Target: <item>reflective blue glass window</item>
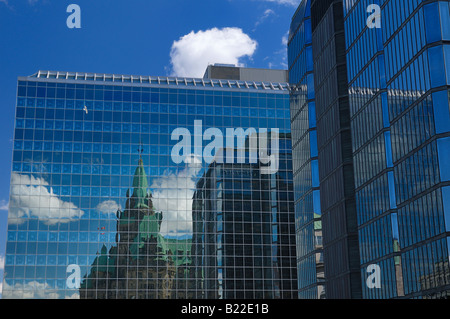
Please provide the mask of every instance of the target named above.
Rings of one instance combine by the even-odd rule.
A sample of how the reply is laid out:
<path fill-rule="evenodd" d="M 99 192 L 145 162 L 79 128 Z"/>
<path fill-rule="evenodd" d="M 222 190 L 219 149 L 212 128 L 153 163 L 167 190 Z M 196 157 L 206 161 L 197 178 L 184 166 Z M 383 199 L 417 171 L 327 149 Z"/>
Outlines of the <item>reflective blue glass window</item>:
<path fill-rule="evenodd" d="M 447 85 L 450 85 L 450 45 L 444 45 L 444 52 L 445 62 Z"/>
<path fill-rule="evenodd" d="M 442 138 L 437 140 L 438 152 L 439 165 L 440 175 L 441 181 L 450 181 L 450 137 L 446 137 L 448 138 Z"/>
<path fill-rule="evenodd" d="M 321 209 L 320 196 L 320 192 L 318 189 L 317 191 L 313 191 L 313 201 L 314 213 L 318 215 L 321 215 Z"/>
<path fill-rule="evenodd" d="M 313 160 L 311 163 L 312 182 L 312 184 L 313 187 L 318 187 L 320 186 L 319 177 L 319 169 L 318 160 Z"/>
<path fill-rule="evenodd" d="M 450 237 L 447 237 L 447 255 L 450 259 Z"/>
<path fill-rule="evenodd" d="M 399 239 L 399 235 L 398 220 L 398 215 L 397 213 L 393 213 L 392 215 L 391 213 L 391 218 L 392 232 L 393 238 L 397 240 Z"/>
<path fill-rule="evenodd" d="M 391 133 L 392 132 L 388 131 L 384 133 L 385 137 L 386 158 L 387 167 L 389 168 L 393 167 L 392 145 L 391 140 Z"/>
<path fill-rule="evenodd" d="M 314 80 L 314 75 L 311 73 L 307 75 L 307 79 L 308 95 L 308 99 L 314 99 L 315 97 Z"/>
<path fill-rule="evenodd" d="M 424 6 L 424 11 L 426 26 L 426 33 L 427 43 L 432 43 L 441 40 L 441 29 L 439 15 L 439 7 L 437 2 L 433 3 Z"/>
<path fill-rule="evenodd" d="M 445 223 L 446 231 L 450 231 L 450 187 L 443 187 L 442 190 L 442 195 L 444 211 Z"/>
<path fill-rule="evenodd" d="M 317 157 L 318 155 L 317 132 L 318 131 L 314 130 L 310 132 L 310 145 L 311 157 Z"/>
<path fill-rule="evenodd" d="M 445 85 L 446 83 L 446 77 L 444 64 L 443 51 L 443 46 L 437 46 L 428 49 L 428 58 L 430 66 L 431 85 L 433 88 Z"/>
<path fill-rule="evenodd" d="M 441 20 L 442 38 L 444 40 L 450 40 L 450 3 L 448 2 L 441 2 L 443 1 L 439 2 Z"/>
<path fill-rule="evenodd" d="M 313 71 L 313 59 L 312 50 L 312 46 L 309 46 L 305 48 L 306 52 L 306 60 L 307 66 L 306 71 Z"/>
<path fill-rule="evenodd" d="M 450 113 L 449 98 L 448 91 L 440 91 L 432 94 L 433 105 L 435 125 L 436 133 L 438 134 L 448 132 L 450 131 Z"/>
<path fill-rule="evenodd" d="M 309 128 L 314 128 L 317 126 L 316 123 L 316 117 L 315 102 L 310 102 L 308 105 L 308 110 L 309 124 Z"/>
<path fill-rule="evenodd" d="M 306 19 L 304 22 L 304 29 L 310 32 L 305 32 L 304 37 L 305 35 L 305 43 L 311 43 L 312 39 L 312 32 L 310 31 L 311 29 L 311 21 L 310 19 Z"/>
<path fill-rule="evenodd" d="M 389 192 L 390 208 L 393 209 L 397 208 L 396 200 L 395 185 L 394 173 L 392 172 L 388 172 L 388 178 Z"/>

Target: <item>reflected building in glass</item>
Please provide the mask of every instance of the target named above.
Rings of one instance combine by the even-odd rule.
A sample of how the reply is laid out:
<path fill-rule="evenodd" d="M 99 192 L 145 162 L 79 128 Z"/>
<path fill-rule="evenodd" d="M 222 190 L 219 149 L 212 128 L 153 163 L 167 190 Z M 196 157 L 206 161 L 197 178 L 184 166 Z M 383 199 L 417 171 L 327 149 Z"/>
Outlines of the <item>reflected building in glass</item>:
<path fill-rule="evenodd" d="M 278 280 L 268 278 L 262 283 L 271 287 L 267 298 L 288 298 L 296 288 L 290 284 L 296 280 L 294 247 L 296 234 L 291 233 L 292 176 L 290 143 L 280 137 L 290 135 L 289 106 L 289 93 L 287 81 L 269 81 L 272 72 L 268 69 L 263 80 L 221 79 L 204 78 L 199 79 L 56 72 L 41 71 L 31 76 L 18 78 L 17 102 L 3 293 L 3 298 L 201 298 L 206 295 L 196 280 L 199 259 L 217 260 L 220 252 L 211 250 L 206 254 L 198 251 L 198 237 L 208 235 L 198 232 L 196 210 L 201 182 L 213 168 L 238 165 L 243 173 L 263 160 L 265 165 L 279 164 L 274 171 L 266 170 L 253 178 L 241 176 L 232 182 L 226 193 L 234 199 L 224 218 L 251 217 L 242 205 L 261 206 L 253 218 L 263 215 L 270 218 L 242 226 L 259 227 L 260 237 L 269 245 L 250 244 L 255 262 L 238 276 L 243 269 L 235 260 L 223 274 L 225 280 L 235 278 L 235 286 L 219 297 L 230 298 L 241 296 L 237 291 L 245 291 L 245 296 L 257 296 L 260 276 L 248 272 L 261 261 L 265 265 L 260 269 Z M 257 151 L 256 163 L 239 159 L 238 163 L 229 160 L 240 146 L 239 127 L 245 132 L 252 128 L 260 133 L 279 132 L 279 151 L 272 151 L 273 140 L 267 138 L 268 151 L 264 160 Z M 264 186 L 270 189 L 253 191 L 249 201 L 237 201 L 243 196 L 245 182 Z M 221 163 L 215 153 L 223 147 L 233 149 L 231 153 L 226 152 Z M 239 72 L 247 77 L 260 73 L 247 69 Z M 238 241 L 227 246 L 238 251 L 243 246 Z M 238 231 L 238 221 L 233 221 L 232 231 Z M 281 72 L 277 71 L 271 78 L 279 80 Z M 212 194 L 217 188 L 211 188 L 201 188 Z M 258 255 L 266 253 L 271 257 L 266 260 Z M 261 197 L 265 198 L 269 204 L 262 204 Z M 207 234 L 218 236 L 221 232 Z"/>
<path fill-rule="evenodd" d="M 174 298 L 191 299 L 194 291 L 189 274 L 191 263 L 191 240 L 167 238 L 161 235 L 161 225 L 164 213 L 155 211 L 148 188 L 148 183 L 142 159 L 141 157 L 133 178 L 132 190 L 126 194 L 126 203 L 123 212 L 119 208 L 116 214 L 117 222 L 116 244 L 107 251 L 107 247 L 103 244 L 100 254 L 94 259 L 89 272 L 82 280 L 80 287 L 80 297 L 84 299 L 169 299 Z M 104 230 L 103 226 L 100 231 Z"/>
<path fill-rule="evenodd" d="M 296 93 L 291 97 L 294 181 L 294 189 L 320 189 L 326 288 L 326 297 L 335 298 L 378 298 L 448 298 L 450 291 L 450 240 L 448 236 L 450 221 L 449 165 L 450 115 L 449 109 L 450 19 L 449 3 L 436 1 L 386 1 L 352 0 L 347 1 L 303 0 L 294 16 L 289 45 L 290 56 L 289 67 L 292 84 L 300 84 L 295 92 L 305 92 L 303 102 L 297 104 Z M 304 180 L 296 180 L 296 168 L 305 169 L 317 142 L 318 174 L 305 188 Z M 348 266 L 347 276 L 353 284 L 347 285 L 337 280 L 338 268 L 330 278 L 328 269 L 342 266 L 346 261 Z M 345 211 L 348 223 L 345 230 L 337 220 L 344 220 L 338 211 L 327 210 L 328 203 L 346 202 Z M 327 188 L 327 180 L 334 180 L 333 174 L 342 168 L 342 187 Z M 345 242 L 346 235 L 350 260 L 331 245 Z M 297 152 L 296 148 L 316 127 L 318 137 L 311 140 Z M 300 111 L 307 102 L 313 102 L 315 112 Z M 309 13 L 311 22 L 310 32 L 300 22 L 308 20 Z M 379 276 L 379 283 L 372 281 L 374 270 Z M 303 213 L 304 207 L 296 205 L 296 214 Z M 355 276 L 359 272 L 360 286 L 354 282 Z M 354 264 L 358 255 L 359 260 L 358 271 Z M 312 242 L 314 238 L 312 232 L 308 238 Z M 353 185 L 348 177 L 353 174 Z M 340 144 L 330 148 L 337 140 Z M 334 253 L 334 260 L 327 252 Z M 301 275 L 299 270 L 299 289 Z M 312 48 L 307 50 L 309 42 Z"/>
<path fill-rule="evenodd" d="M 297 298 L 295 229 L 293 201 L 290 134 L 281 134 L 279 137 L 280 149 L 278 173 L 268 175 L 264 173 L 261 163 L 256 164 L 222 163 L 212 163 L 204 175 L 198 182 L 193 204 L 193 249 L 196 257 L 191 266 L 195 273 L 196 282 L 202 298 L 213 299 L 217 298 L 232 299 L 290 299 Z"/>

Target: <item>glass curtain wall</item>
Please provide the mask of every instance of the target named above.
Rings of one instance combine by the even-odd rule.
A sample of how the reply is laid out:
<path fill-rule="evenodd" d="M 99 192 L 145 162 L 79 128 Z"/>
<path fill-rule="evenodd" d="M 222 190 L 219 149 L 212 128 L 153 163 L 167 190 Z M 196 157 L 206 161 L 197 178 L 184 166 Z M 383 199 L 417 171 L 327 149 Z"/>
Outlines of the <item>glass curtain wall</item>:
<path fill-rule="evenodd" d="M 448 1 L 385 1 L 352 0 L 344 2 L 344 9 L 350 102 L 359 229 L 363 294 L 364 298 L 439 298 L 448 297 L 449 293 L 449 232 L 449 166 L 448 159 L 450 123 L 449 118 L 449 66 L 450 14 Z M 380 289 L 370 289 L 366 283 L 368 266 L 375 264 L 380 267 L 381 285 Z"/>
<path fill-rule="evenodd" d="M 297 255 L 299 298 L 316 299 L 325 297 L 322 240 L 322 231 L 320 197 L 316 115 L 313 65 L 312 44 L 311 13 L 310 1 L 303 0 L 298 8 L 292 19 L 289 36 L 288 45 L 289 79 L 291 87 L 291 119 L 293 158 L 294 186 L 294 193 L 296 220 Z"/>
<path fill-rule="evenodd" d="M 237 130 L 290 134 L 289 92 L 287 83 L 250 82 L 222 80 L 149 77 L 41 71 L 32 76 L 19 78 L 16 112 L 3 298 L 201 298 L 209 293 L 209 287 L 197 285 L 198 266 L 206 266 L 205 276 L 208 270 L 207 258 L 217 259 L 220 252 L 213 250 L 203 259 L 195 244 L 197 229 L 193 229 L 199 182 L 213 159 L 220 162 L 217 152 L 223 145 L 234 151 L 222 160 L 226 165 L 241 141 Z M 254 289 L 259 281 L 265 280 L 269 297 L 289 297 L 296 288 L 295 254 L 295 235 L 289 226 L 292 221 L 292 190 L 282 189 L 278 193 L 277 208 L 268 205 L 266 214 L 278 213 L 276 228 L 272 219 L 259 221 L 262 236 L 270 240 L 249 244 L 255 258 L 263 251 L 270 251 L 271 261 L 262 266 L 264 271 L 247 276 L 254 268 L 254 264 L 230 266 L 236 272 L 243 272 L 243 277 L 233 277 L 229 272 L 226 279 L 236 281 L 235 290 Z M 265 158 L 255 157 L 267 166 L 277 163 L 276 170 L 263 175 L 265 181 L 275 188 L 285 186 L 278 177 L 283 177 L 287 185 L 292 184 L 291 143 L 279 143 L 279 150 L 267 151 Z M 243 192 L 243 180 L 223 184 L 224 192 L 237 196 Z M 261 191 L 248 197 L 246 204 L 259 205 L 262 195 Z M 247 208 L 237 202 L 229 210 L 230 214 L 243 214 Z M 277 279 L 263 277 L 266 272 L 279 272 Z M 289 249 L 283 252 L 281 236 L 285 236 Z M 249 164 L 249 158 L 239 159 L 239 165 Z M 251 234 L 251 227 L 242 230 L 243 235 Z M 275 143 L 267 138 L 267 146 Z M 278 262 L 290 258 L 293 262 Z"/>

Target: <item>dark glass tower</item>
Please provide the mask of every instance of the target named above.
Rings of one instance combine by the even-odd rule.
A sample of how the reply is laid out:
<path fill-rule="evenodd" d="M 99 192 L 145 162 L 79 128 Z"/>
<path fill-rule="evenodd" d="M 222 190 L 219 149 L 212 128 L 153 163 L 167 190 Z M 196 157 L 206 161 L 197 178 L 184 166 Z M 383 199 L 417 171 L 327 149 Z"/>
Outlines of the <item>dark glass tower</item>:
<path fill-rule="evenodd" d="M 449 244 L 450 213 L 449 208 L 449 167 L 450 113 L 449 109 L 450 21 L 449 2 L 445 1 L 323 1 L 311 1 L 311 34 L 306 29 L 298 28 L 300 19 L 307 22 L 309 1 L 304 0 L 294 16 L 289 45 L 291 83 L 297 85 L 291 98 L 293 146 L 294 189 L 315 189 L 296 177 L 296 172 L 306 168 L 315 143 L 314 137 L 297 150 L 297 146 L 317 129 L 317 153 L 319 177 L 315 185 L 320 192 L 327 297 L 378 298 L 448 298 L 450 289 Z M 310 94 L 303 101 L 314 102 L 315 113 L 298 112 L 305 103 L 297 103 L 296 97 L 302 88 Z M 303 206 L 296 205 L 296 214 L 304 212 Z M 307 54 L 308 40 L 311 44 L 310 59 Z M 302 279 L 299 267 L 299 290 Z M 359 272 L 360 285 L 355 279 Z M 303 56 L 304 63 L 298 63 Z"/>
<path fill-rule="evenodd" d="M 349 103 L 347 81 L 347 68 L 345 50 L 345 39 L 342 1 L 318 0 L 311 0 L 312 43 L 316 110 L 319 176 L 321 195 L 323 254 L 324 252 L 324 268 L 326 283 L 326 297 L 331 299 L 342 298 L 362 298 L 361 289 L 357 214 L 355 196 L 355 191 Z"/>
<path fill-rule="evenodd" d="M 281 149 L 280 158 L 280 172 L 272 175 L 262 174 L 261 165 L 232 163 L 226 164 L 212 163 L 206 173 L 198 182 L 193 204 L 193 249 L 197 257 L 191 267 L 195 272 L 195 277 L 201 297 L 209 299 L 215 298 L 228 299 L 232 298 L 245 299 L 290 299 L 297 298 L 297 287 L 296 274 L 294 216 L 292 182 L 292 170 L 286 170 L 291 164 L 290 135 L 282 134 L 280 138 Z"/>
<path fill-rule="evenodd" d="M 294 192 L 296 223 L 298 280 L 299 298 L 308 298 L 313 299 L 325 297 L 324 284 L 321 214 L 319 171 L 315 91 L 314 83 L 312 43 L 311 14 L 310 1 L 302 1 L 292 19 L 288 43 L 289 75 L 291 90 L 291 95 L 290 99 L 294 182 Z"/>
<path fill-rule="evenodd" d="M 448 92 L 450 83 L 450 20 L 449 1 L 411 1 L 403 2 L 391 1 L 344 1 L 344 12 L 351 124 L 352 128 L 356 194 L 361 255 L 361 272 L 364 298 L 394 298 L 399 297 L 446 298 L 450 295 L 449 240 L 450 221 L 449 198 L 449 141 L 450 125 Z M 366 285 L 367 267 L 373 264 L 380 266 L 381 288 L 372 289 Z"/>

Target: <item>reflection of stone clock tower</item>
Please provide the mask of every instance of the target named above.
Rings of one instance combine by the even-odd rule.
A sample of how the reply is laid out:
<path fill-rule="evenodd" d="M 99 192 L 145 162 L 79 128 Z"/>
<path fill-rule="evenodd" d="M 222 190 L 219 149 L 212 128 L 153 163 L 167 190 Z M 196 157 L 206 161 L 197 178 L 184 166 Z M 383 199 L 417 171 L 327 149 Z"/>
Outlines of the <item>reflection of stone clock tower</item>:
<path fill-rule="evenodd" d="M 151 196 L 148 192 L 148 183 L 141 157 L 137 168 L 136 168 L 133 180 L 133 191 L 128 190 L 125 211 L 117 211 L 117 231 L 116 240 L 117 246 L 111 248 L 108 254 L 105 245 L 102 249 L 101 255 L 97 257 L 91 267 L 90 273 L 81 284 L 80 297 L 88 299 L 164 299 L 171 298 L 174 292 L 175 266 L 164 238 L 160 234 L 160 227 L 162 219 L 162 214 L 154 211 Z"/>

